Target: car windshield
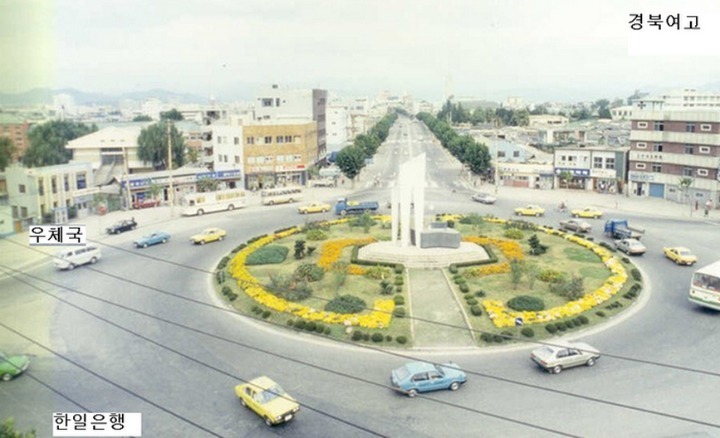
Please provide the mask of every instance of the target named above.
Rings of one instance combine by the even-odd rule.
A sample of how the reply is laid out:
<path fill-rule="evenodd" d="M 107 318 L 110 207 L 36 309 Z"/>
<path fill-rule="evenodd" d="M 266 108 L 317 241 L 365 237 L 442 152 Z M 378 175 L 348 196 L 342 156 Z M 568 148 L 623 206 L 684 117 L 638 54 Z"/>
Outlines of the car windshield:
<path fill-rule="evenodd" d="M 555 354 L 555 350 L 551 348 L 546 346 L 547 347 L 542 347 L 536 350 L 536 354 L 544 356 L 552 356 Z"/>
<path fill-rule="evenodd" d="M 692 253 L 690 251 L 686 250 L 679 250 L 678 253 L 679 255 L 684 256 L 692 256 Z"/>
<path fill-rule="evenodd" d="M 265 390 L 259 394 L 260 403 L 267 403 L 275 399 L 284 395 L 285 393 L 283 389 L 278 385 L 276 385 L 271 388 Z"/>
<path fill-rule="evenodd" d="M 410 376 L 410 373 L 407 367 L 402 367 L 397 369 L 396 370 L 397 376 L 400 381 L 404 381 L 405 380 Z"/>

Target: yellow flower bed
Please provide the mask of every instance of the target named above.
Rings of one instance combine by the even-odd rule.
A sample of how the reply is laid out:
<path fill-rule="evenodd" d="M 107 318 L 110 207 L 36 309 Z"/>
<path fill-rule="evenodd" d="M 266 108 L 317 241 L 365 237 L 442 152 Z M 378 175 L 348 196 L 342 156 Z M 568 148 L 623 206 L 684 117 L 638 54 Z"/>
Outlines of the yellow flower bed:
<path fill-rule="evenodd" d="M 621 262 L 606 249 L 588 240 L 559 231 L 539 226 L 539 230 L 560 237 L 589 249 L 599 256 L 612 275 L 605 281 L 603 285 L 594 291 L 564 305 L 541 311 L 514 311 L 507 309 L 501 301 L 495 300 L 486 300 L 482 303 L 486 311 L 496 327 L 511 327 L 515 325 L 515 318 L 522 317 L 525 324 L 546 323 L 554 320 L 576 316 L 610 299 L 622 289 L 628 278 L 627 273 Z"/>
<path fill-rule="evenodd" d="M 339 259 L 343 249 L 350 246 L 370 244 L 376 240 L 370 236 L 365 238 L 345 239 L 340 239 L 329 241 L 323 244 L 320 250 L 321 252 L 320 257 L 317 265 L 327 271 L 331 270 L 333 266 Z M 364 270 L 361 266 L 351 265 L 351 268 L 348 273 L 360 275 L 364 274 Z"/>
<path fill-rule="evenodd" d="M 395 304 L 393 300 L 379 299 L 374 302 L 372 310 L 366 314 L 341 314 L 316 310 L 304 305 L 294 303 L 278 297 L 266 291 L 259 282 L 247 269 L 245 262 L 249 254 L 277 239 L 286 237 L 298 232 L 300 228 L 294 228 L 269 236 L 258 239 L 238 252 L 229 263 L 228 270 L 237 281 L 239 287 L 249 296 L 261 305 L 278 312 L 288 313 L 312 321 L 322 322 L 328 324 L 340 324 L 358 326 L 366 328 L 386 328 L 390 324 Z M 329 254 L 334 254 L 335 258 L 331 260 L 331 256 L 327 256 L 325 261 L 331 266 L 336 261 L 344 247 L 351 245 L 369 243 L 375 240 L 371 238 L 362 239 L 345 239 L 329 242 L 325 245 L 332 244 L 329 248 Z M 351 265 L 349 269 L 349 273 L 360 273 L 364 272 L 362 267 Z M 343 219 L 332 222 L 341 223 L 347 221 Z"/>

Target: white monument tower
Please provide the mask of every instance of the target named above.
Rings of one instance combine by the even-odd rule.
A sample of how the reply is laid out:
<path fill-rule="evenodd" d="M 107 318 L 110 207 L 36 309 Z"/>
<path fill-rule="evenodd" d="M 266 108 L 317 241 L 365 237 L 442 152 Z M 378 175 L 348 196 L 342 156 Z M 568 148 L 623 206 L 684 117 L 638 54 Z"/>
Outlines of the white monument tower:
<path fill-rule="evenodd" d="M 398 179 L 398 184 L 394 187 L 391 195 L 392 237 L 392 243 L 398 244 L 398 224 L 400 229 L 399 246 L 404 247 L 411 246 L 411 220 L 414 219 L 415 247 L 421 247 L 421 232 L 423 228 L 424 196 L 426 168 L 426 155 L 424 153 L 400 165 Z"/>

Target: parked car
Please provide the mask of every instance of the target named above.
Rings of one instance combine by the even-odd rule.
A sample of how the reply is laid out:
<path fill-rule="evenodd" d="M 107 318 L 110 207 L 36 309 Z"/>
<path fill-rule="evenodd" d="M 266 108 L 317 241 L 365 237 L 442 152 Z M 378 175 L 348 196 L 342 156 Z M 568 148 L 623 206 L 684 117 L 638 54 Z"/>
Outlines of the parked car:
<path fill-rule="evenodd" d="M 477 192 L 479 193 L 476 193 L 472 196 L 472 200 L 478 202 L 485 204 L 493 204 L 495 203 L 497 199 L 495 196 L 488 193 L 482 192 Z"/>
<path fill-rule="evenodd" d="M 332 208 L 330 204 L 325 203 L 321 202 L 311 202 L 311 203 L 299 206 L 297 211 L 302 214 L 317 213 L 323 213 L 328 211 Z"/>
<path fill-rule="evenodd" d="M 545 211 L 541 206 L 530 204 L 523 207 L 516 208 L 514 211 L 516 215 L 523 216 L 543 216 Z"/>
<path fill-rule="evenodd" d="M 10 355 L 1 351 L 0 352 L 0 378 L 4 381 L 8 381 L 25 371 L 29 367 L 30 359 L 25 355 Z"/>
<path fill-rule="evenodd" d="M 391 372 L 391 383 L 394 389 L 411 397 L 415 397 L 418 393 L 443 389 L 447 389 L 454 391 L 467 381 L 466 373 L 460 369 L 457 364 L 450 362 L 440 365 L 424 362 L 411 362 Z"/>
<path fill-rule="evenodd" d="M 135 201 L 133 204 L 133 208 L 136 209 L 149 208 L 159 206 L 161 201 L 156 199 L 146 198 L 144 199 Z"/>
<path fill-rule="evenodd" d="M 134 245 L 138 248 L 146 248 L 149 246 L 158 244 L 165 243 L 170 240 L 170 235 L 164 232 L 156 231 L 149 235 L 141 237 L 141 238 L 134 241 Z"/>
<path fill-rule="evenodd" d="M 235 393 L 239 398 L 242 405 L 247 407 L 253 411 L 262 418 L 267 426 L 271 426 L 292 420 L 301 406 L 275 382 L 266 376 L 261 376 L 246 383 L 235 386 Z"/>
<path fill-rule="evenodd" d="M 629 255 L 641 255 L 646 252 L 646 248 L 639 240 L 631 238 L 626 239 L 615 240 L 615 247 L 620 251 L 624 252 Z"/>
<path fill-rule="evenodd" d="M 226 235 L 226 231 L 222 229 L 218 228 L 207 228 L 200 233 L 195 235 L 191 236 L 190 241 L 195 244 L 203 245 L 206 243 L 223 240 Z"/>
<path fill-rule="evenodd" d="M 697 257 L 688 249 L 684 247 L 664 247 L 663 250 L 664 255 L 669 259 L 677 264 L 682 264 L 690 266 L 697 262 Z"/>
<path fill-rule="evenodd" d="M 87 245 L 89 246 L 81 247 L 71 248 L 60 251 L 57 255 L 54 261 L 54 265 L 59 269 L 64 270 L 64 269 L 71 270 L 78 266 L 90 263 L 93 264 L 100 260 L 102 255 L 100 249 L 93 245 Z"/>
<path fill-rule="evenodd" d="M 559 229 L 581 233 L 588 233 L 592 229 L 591 225 L 587 222 L 582 220 L 572 219 L 564 220 L 559 222 Z"/>
<path fill-rule="evenodd" d="M 589 366 L 593 366 L 600 356 L 599 351 L 593 347 L 585 343 L 569 343 L 557 345 L 549 345 L 543 346 L 532 351 L 531 358 L 537 365 L 551 373 L 557 374 L 567 368 L 583 365 Z"/>
<path fill-rule="evenodd" d="M 117 222 L 109 227 L 105 229 L 108 234 L 117 234 L 135 229 L 137 227 L 137 223 L 135 222 L 134 218 L 127 220 L 122 220 Z"/>
<path fill-rule="evenodd" d="M 333 178 L 320 178 L 318 179 L 314 179 L 309 181 L 309 186 L 314 187 L 335 187 L 336 185 L 336 180 Z"/>
<path fill-rule="evenodd" d="M 603 211 L 597 209 L 593 207 L 586 207 L 582 209 L 574 209 L 571 211 L 571 215 L 576 218 L 591 218 L 595 219 L 603 217 Z"/>

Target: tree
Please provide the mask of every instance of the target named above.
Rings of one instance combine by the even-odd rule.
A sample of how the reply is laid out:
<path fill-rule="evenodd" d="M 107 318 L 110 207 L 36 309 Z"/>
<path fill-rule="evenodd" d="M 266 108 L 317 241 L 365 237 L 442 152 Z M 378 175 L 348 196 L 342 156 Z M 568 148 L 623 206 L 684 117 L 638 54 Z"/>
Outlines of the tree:
<path fill-rule="evenodd" d="M 82 123 L 68 121 L 56 120 L 35 126 L 29 131 L 28 136 L 30 142 L 30 146 L 25 153 L 23 159 L 23 163 L 29 167 L 40 167 L 67 163 L 72 157 L 72 152 L 66 149 L 67 142 L 89 134 L 98 130 L 97 126 L 93 124 L 89 126 Z"/>
<path fill-rule="evenodd" d="M 339 151 L 336 158 L 336 164 L 341 171 L 346 177 L 354 182 L 354 178 L 360 173 L 365 164 L 365 155 L 364 150 L 356 146 L 348 146 Z"/>
<path fill-rule="evenodd" d="M 569 171 L 565 170 L 567 171 L 562 171 L 558 176 L 561 182 L 565 184 L 565 188 L 567 188 L 569 183 L 572 179 L 573 178 L 573 174 Z"/>
<path fill-rule="evenodd" d="M 0 136 L 0 171 L 4 171 L 7 166 L 12 162 L 12 157 L 16 149 L 14 144 L 12 140 L 8 137 Z"/>
<path fill-rule="evenodd" d="M 170 110 L 165 112 L 161 112 L 160 115 L 160 119 L 163 120 L 168 120 L 179 121 L 184 120 L 184 119 L 183 115 L 176 109 L 174 108 Z"/>
<path fill-rule="evenodd" d="M 152 119 L 150 116 L 146 115 L 142 114 L 144 115 L 139 115 L 135 116 L 132 120 L 132 122 L 145 122 L 152 121 Z"/>
<path fill-rule="evenodd" d="M 218 181 L 214 178 L 200 178 L 197 182 L 198 191 L 203 192 L 209 192 L 216 191 L 218 187 Z"/>
<path fill-rule="evenodd" d="M 190 163 L 195 164 L 199 162 L 199 151 L 197 148 L 193 147 L 188 147 L 186 153 L 187 162 Z"/>
<path fill-rule="evenodd" d="M 473 142 L 466 148 L 462 157 L 462 161 L 466 164 L 472 173 L 476 175 L 481 175 L 486 172 L 490 166 L 491 158 L 487 147 L 483 144 L 479 144 L 473 140 Z"/>
<path fill-rule="evenodd" d="M 514 258 L 509 261 L 510 269 L 510 280 L 513 285 L 513 289 L 517 289 L 517 287 L 521 280 L 524 272 L 523 262 L 515 258 Z"/>
<path fill-rule="evenodd" d="M 689 177 L 680 177 L 678 182 L 678 186 L 680 190 L 681 194 L 682 192 L 683 201 L 684 203 L 684 200 L 688 199 L 689 190 L 692 185 L 694 181 L 693 178 Z"/>
<path fill-rule="evenodd" d="M 25 433 L 17 431 L 15 427 L 13 418 L 8 418 L 4 423 L 0 423 L 0 437 L 5 438 L 35 438 L 36 434 L 35 429 Z"/>
<path fill-rule="evenodd" d="M 138 157 L 145 162 L 151 162 L 156 169 L 168 169 L 167 159 L 168 153 L 168 145 L 167 122 L 159 122 L 143 129 L 138 138 Z M 171 131 L 172 154 L 173 166 L 178 167 L 184 165 L 184 157 L 185 145 L 181 133 L 171 123 L 170 133 Z"/>
<path fill-rule="evenodd" d="M 157 199 L 158 195 L 163 191 L 163 187 L 159 184 L 152 182 L 150 185 L 148 190 L 152 198 L 153 199 Z"/>

